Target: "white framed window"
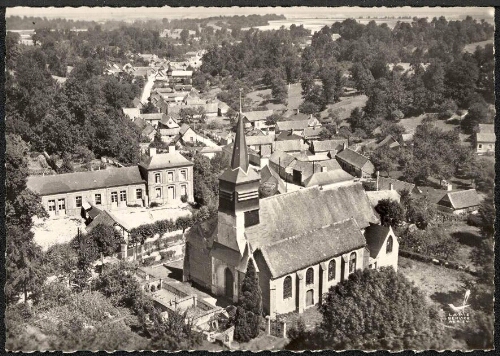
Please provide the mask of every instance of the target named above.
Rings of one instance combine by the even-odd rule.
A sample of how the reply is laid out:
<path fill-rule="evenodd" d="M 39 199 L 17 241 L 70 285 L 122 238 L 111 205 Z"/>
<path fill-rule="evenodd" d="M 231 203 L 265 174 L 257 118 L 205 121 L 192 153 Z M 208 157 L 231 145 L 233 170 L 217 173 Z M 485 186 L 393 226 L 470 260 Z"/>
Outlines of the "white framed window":
<path fill-rule="evenodd" d="M 51 211 L 55 211 L 56 209 L 56 207 L 55 200 L 49 200 L 48 203 L 48 209 L 49 213 Z"/>
<path fill-rule="evenodd" d="M 482 149 L 482 144 L 478 144 L 478 148 L 481 149 Z"/>
<path fill-rule="evenodd" d="M 155 173 L 155 183 L 161 183 L 161 174 L 159 173 Z"/>
<path fill-rule="evenodd" d="M 287 299 L 292 297 L 293 293 L 292 286 L 292 280 L 291 276 L 287 276 L 284 280 L 283 285 L 283 299 Z"/>
<path fill-rule="evenodd" d="M 354 252 L 352 253 L 351 254 L 349 260 L 349 273 L 351 273 L 355 272 L 356 268 L 356 253 Z"/>
<path fill-rule="evenodd" d="M 167 181 L 169 182 L 173 182 L 174 180 L 174 172 L 171 171 L 167 173 Z"/>
<path fill-rule="evenodd" d="M 136 188 L 136 198 L 137 200 L 141 200 L 142 198 L 142 189 L 138 188 L 137 190 Z"/>
<path fill-rule="evenodd" d="M 187 170 L 183 169 L 185 170 L 181 170 L 180 172 L 181 178 L 182 181 L 186 181 L 187 179 Z"/>
<path fill-rule="evenodd" d="M 162 196 L 162 191 L 160 187 L 159 187 L 155 189 L 156 194 L 156 198 L 161 198 Z"/>
<path fill-rule="evenodd" d="M 181 196 L 186 196 L 187 194 L 187 186 L 185 185 L 181 185 Z"/>
<path fill-rule="evenodd" d="M 65 199 L 63 198 L 59 199 L 58 200 L 58 210 L 65 210 Z"/>
<path fill-rule="evenodd" d="M 113 203 L 117 203 L 118 201 L 118 194 L 115 190 L 114 192 L 111 192 L 111 202 Z"/>
<path fill-rule="evenodd" d="M 95 194 L 95 204 L 97 205 L 101 205 L 102 203 L 102 198 L 101 194 Z"/>
<path fill-rule="evenodd" d="M 123 190 L 121 191 L 120 192 L 120 201 L 122 201 L 122 202 L 127 200 L 126 196 L 126 192 L 127 191 Z"/>
<path fill-rule="evenodd" d="M 82 207 L 82 196 L 77 196 L 75 199 L 75 203 L 76 207 Z"/>
<path fill-rule="evenodd" d="M 387 254 L 392 252 L 393 248 L 393 240 L 392 236 L 389 236 L 387 240 L 386 248 L 386 252 Z"/>

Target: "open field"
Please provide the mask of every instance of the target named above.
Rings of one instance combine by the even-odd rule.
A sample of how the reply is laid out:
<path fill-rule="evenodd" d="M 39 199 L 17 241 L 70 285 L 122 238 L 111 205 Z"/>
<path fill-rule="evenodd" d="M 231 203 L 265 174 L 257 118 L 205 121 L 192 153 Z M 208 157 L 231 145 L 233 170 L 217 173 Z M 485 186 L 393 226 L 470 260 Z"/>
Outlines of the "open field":
<path fill-rule="evenodd" d="M 34 234 L 34 241 L 41 246 L 43 250 L 47 250 L 51 245 L 66 243 L 72 240 L 77 234 L 79 228 L 83 233 L 85 226 L 82 219 L 77 217 L 61 217 L 44 221 L 40 219 L 34 219 L 34 226 L 32 230 Z"/>
<path fill-rule="evenodd" d="M 322 117 L 326 117 L 328 114 L 328 109 L 332 109 L 337 110 L 340 117 L 344 120 L 349 117 L 352 111 L 357 107 L 361 108 L 365 106 L 368 99 L 367 95 L 356 95 L 350 96 L 341 97 L 339 102 L 332 104 L 328 105 L 326 110 L 322 111 L 321 114 Z"/>
<path fill-rule="evenodd" d="M 262 97 L 271 94 L 271 89 L 262 89 L 253 91 L 248 93 L 246 97 L 252 100 L 254 108 L 264 102 L 268 109 L 272 110 L 277 111 L 285 110 L 291 112 L 298 108 L 303 101 L 301 93 L 302 89 L 300 83 L 291 84 L 288 88 L 288 102 L 287 106 L 280 104 L 269 102 Z"/>
<path fill-rule="evenodd" d="M 477 46 L 482 47 L 486 46 L 488 44 L 494 44 L 493 39 L 492 39 L 484 41 L 476 42 L 469 44 L 465 45 L 464 49 L 463 50 L 464 52 L 473 53 L 476 49 Z"/>

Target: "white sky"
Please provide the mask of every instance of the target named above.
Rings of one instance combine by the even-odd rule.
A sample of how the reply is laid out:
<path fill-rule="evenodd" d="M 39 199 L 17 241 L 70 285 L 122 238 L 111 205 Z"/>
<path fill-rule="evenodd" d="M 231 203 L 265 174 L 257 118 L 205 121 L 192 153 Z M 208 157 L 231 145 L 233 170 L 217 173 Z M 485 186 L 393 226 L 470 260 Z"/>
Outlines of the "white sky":
<path fill-rule="evenodd" d="M 494 8 L 480 7 L 450 7 L 446 8 L 430 7 L 413 8 L 409 7 L 392 8 L 324 7 L 247 7 L 205 8 L 201 7 L 179 8 L 164 7 L 160 8 L 143 7 L 133 8 L 85 7 L 73 8 L 69 7 L 63 8 L 42 8 L 14 7 L 6 9 L 6 17 L 14 15 L 23 16 L 34 16 L 52 18 L 64 18 L 76 20 L 93 20 L 97 21 L 110 19 L 123 20 L 174 18 L 199 18 L 224 15 L 273 14 L 283 14 L 288 18 L 330 18 L 385 15 L 398 16 L 438 17 L 442 15 L 453 18 L 469 15 L 477 18 L 494 19 Z"/>

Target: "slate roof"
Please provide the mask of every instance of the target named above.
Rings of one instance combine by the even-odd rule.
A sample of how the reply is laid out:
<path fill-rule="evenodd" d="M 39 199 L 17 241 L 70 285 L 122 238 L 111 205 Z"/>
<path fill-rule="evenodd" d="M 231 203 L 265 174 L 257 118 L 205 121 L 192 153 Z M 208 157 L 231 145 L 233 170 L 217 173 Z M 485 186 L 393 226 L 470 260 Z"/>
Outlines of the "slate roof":
<path fill-rule="evenodd" d="M 476 141 L 478 142 L 495 143 L 496 139 L 495 133 L 491 133 L 485 132 L 487 133 L 477 133 L 476 136 Z"/>
<path fill-rule="evenodd" d="M 149 113 L 145 114 L 140 114 L 140 118 L 144 119 L 145 120 L 157 120 L 161 121 L 165 119 L 167 119 L 168 121 L 166 114 L 162 113 Z"/>
<path fill-rule="evenodd" d="M 354 177 L 349 174 L 340 168 L 336 170 L 323 172 L 318 172 L 313 174 L 308 178 L 304 182 L 304 186 L 307 187 L 318 186 L 322 186 L 350 181 L 354 181 Z"/>
<path fill-rule="evenodd" d="M 274 142 L 274 150 L 277 151 L 289 152 L 294 151 L 300 151 L 304 149 L 305 149 L 305 146 L 304 148 L 300 139 L 297 140 L 292 140 L 278 141 Z"/>
<path fill-rule="evenodd" d="M 315 141 L 312 143 L 313 151 L 316 152 L 324 152 L 335 151 L 339 151 L 343 149 L 343 143 L 347 144 L 349 140 L 345 139 L 331 139 L 333 140 Z"/>
<path fill-rule="evenodd" d="M 178 129 L 180 128 L 163 129 L 159 129 L 160 135 L 163 136 L 174 136 L 178 134 L 180 130 Z"/>
<path fill-rule="evenodd" d="M 245 234 L 250 244 L 254 250 L 262 246 L 271 244 L 289 237 L 299 235 L 353 217 L 360 229 L 367 227 L 371 223 L 378 223 L 379 219 L 369 202 L 361 183 L 356 183 L 349 185 L 336 187 L 328 190 L 321 190 L 317 187 L 307 188 L 284 194 L 277 195 L 260 200 L 260 224 L 246 228 Z"/>
<path fill-rule="evenodd" d="M 180 126 L 179 134 L 184 135 L 190 128 L 191 127 L 187 124 L 182 124 L 181 128 Z"/>
<path fill-rule="evenodd" d="M 371 225 L 365 229 L 365 237 L 367 244 L 368 250 L 369 248 L 371 258 L 376 258 L 388 235 L 391 230 L 390 227 L 386 227 L 381 225 Z"/>
<path fill-rule="evenodd" d="M 376 148 L 386 146 L 384 145 L 388 145 L 390 149 L 391 148 L 399 147 L 401 145 L 396 141 L 398 140 L 394 139 L 391 135 L 389 135 L 387 136 L 375 146 Z"/>
<path fill-rule="evenodd" d="M 366 193 L 369 199 L 371 204 L 373 207 L 377 206 L 380 200 L 387 199 L 394 200 L 398 202 L 400 202 L 400 197 L 399 193 L 395 190 L 380 190 L 378 191 L 367 191 Z"/>
<path fill-rule="evenodd" d="M 179 153 L 179 152 L 175 151 L 170 153 L 157 153 L 151 157 L 147 157 L 142 163 L 138 164 L 147 170 L 149 170 L 168 168 L 186 166 L 191 166 L 194 164 Z"/>
<path fill-rule="evenodd" d="M 254 111 L 250 112 L 242 113 L 242 116 L 246 118 L 249 122 L 261 121 L 266 119 L 273 114 L 273 110 L 266 110 L 264 111 Z"/>
<path fill-rule="evenodd" d="M 355 220 L 351 218 L 343 221 L 334 223 L 327 226 L 304 232 L 300 234 L 277 242 L 273 244 L 261 247 L 260 251 L 270 270 L 272 278 L 277 278 L 348 252 L 366 246 L 366 241 Z"/>
<path fill-rule="evenodd" d="M 303 130 L 308 127 L 308 121 L 306 120 L 299 120 L 297 121 L 281 121 L 277 122 L 276 126 L 277 130 L 281 131 L 286 130 Z"/>
<path fill-rule="evenodd" d="M 274 140 L 273 136 L 265 135 L 260 135 L 258 136 L 247 136 L 246 139 L 246 143 L 248 146 L 259 145 L 268 145 L 273 144 Z"/>
<path fill-rule="evenodd" d="M 276 136 L 275 135 L 276 141 L 297 140 L 301 140 L 302 138 L 301 136 L 294 134 L 290 134 L 290 132 L 288 131 L 284 131 L 282 132 Z"/>
<path fill-rule="evenodd" d="M 468 189 L 470 190 L 455 191 L 447 193 L 438 203 L 439 205 L 443 201 L 449 200 L 454 209 L 462 209 L 476 206 L 480 205 L 480 199 L 475 189 Z"/>
<path fill-rule="evenodd" d="M 80 172 L 53 175 L 39 176 L 30 176 L 27 180 L 27 187 L 41 196 L 97 189 L 145 183 L 140 174 L 138 166 L 133 167 L 113 168 L 96 171 Z"/>
<path fill-rule="evenodd" d="M 341 151 L 341 152 L 337 153 L 336 157 L 341 160 L 355 167 L 360 169 L 369 161 L 368 157 L 356 152 L 349 148 L 345 148 L 347 149 Z"/>

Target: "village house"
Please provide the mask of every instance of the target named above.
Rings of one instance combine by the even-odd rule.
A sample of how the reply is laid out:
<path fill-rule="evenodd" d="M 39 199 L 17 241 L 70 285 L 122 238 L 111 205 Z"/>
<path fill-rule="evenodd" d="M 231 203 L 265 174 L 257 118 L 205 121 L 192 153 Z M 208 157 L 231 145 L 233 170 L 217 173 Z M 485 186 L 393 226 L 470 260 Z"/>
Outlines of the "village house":
<path fill-rule="evenodd" d="M 300 136 L 292 133 L 289 131 L 282 131 L 282 132 L 276 135 L 275 136 L 275 140 L 278 141 L 285 141 L 290 140 L 294 141 L 299 140 L 303 142 L 305 142 L 304 141 L 303 137 Z"/>
<path fill-rule="evenodd" d="M 242 113 L 242 117 L 252 125 L 252 127 L 257 129 L 264 130 L 274 131 L 275 129 L 275 125 L 267 125 L 266 122 L 267 118 L 271 116 L 273 114 L 273 110 L 266 110 L 264 111 L 257 111 Z"/>
<path fill-rule="evenodd" d="M 141 137 L 147 138 L 150 142 L 153 141 L 156 134 L 156 130 L 150 123 L 143 119 L 139 117 L 138 117 L 133 120 L 133 122 L 141 131 Z"/>
<path fill-rule="evenodd" d="M 151 203 L 167 204 L 178 203 L 182 201 L 193 201 L 194 197 L 193 192 L 193 163 L 183 157 L 180 153 L 176 151 L 175 146 L 169 146 L 168 153 L 156 153 L 156 148 L 150 148 L 149 156 L 139 164 L 140 171 L 147 183 L 148 196 Z"/>
<path fill-rule="evenodd" d="M 349 148 L 347 148 L 336 154 L 336 158 L 343 169 L 352 175 L 359 178 L 368 178 L 372 176 L 375 172 L 375 168 L 369 159 L 369 158 Z"/>
<path fill-rule="evenodd" d="M 148 123 L 155 128 L 157 128 L 160 121 L 163 121 L 168 119 L 166 114 L 162 113 L 148 113 L 144 114 L 140 114 L 140 116 L 139 117 Z"/>
<path fill-rule="evenodd" d="M 371 225 L 366 228 L 365 234 L 371 238 L 367 238 L 367 243 L 369 252 L 369 257 L 368 268 L 373 269 L 378 269 L 382 267 L 393 267 L 397 272 L 399 244 L 398 239 L 395 235 L 392 227 L 388 227 L 380 225 Z"/>
<path fill-rule="evenodd" d="M 477 133 L 475 138 L 476 144 L 476 153 L 480 154 L 491 153 L 493 154 L 495 151 L 495 144 L 496 138 L 494 130 L 494 124 L 479 124 L 479 129 Z"/>
<path fill-rule="evenodd" d="M 312 141 L 309 147 L 311 152 L 316 156 L 323 156 L 329 158 L 334 158 L 337 153 L 338 152 L 347 148 L 348 144 L 348 139 L 329 139 L 331 140 L 316 141 Z"/>
<path fill-rule="evenodd" d="M 308 188 L 317 186 L 323 189 L 329 189 L 354 182 L 354 177 L 349 174 L 342 169 L 328 170 L 323 165 L 322 171 L 314 173 L 308 178 L 304 182 L 304 187 Z"/>
<path fill-rule="evenodd" d="M 391 135 L 387 135 L 385 138 L 373 146 L 373 149 L 377 149 L 386 146 L 391 149 L 397 148 L 401 146 L 400 145 L 398 141 Z"/>
<path fill-rule="evenodd" d="M 182 278 L 233 302 L 237 302 L 248 263 L 253 263 L 256 269 L 262 294 L 263 311 L 272 317 L 289 312 L 301 312 L 322 302 L 323 295 L 329 288 L 346 279 L 356 270 L 369 268 L 370 256 L 376 256 L 380 260 L 391 260 L 383 254 L 395 254 L 393 267 L 397 268 L 398 245 L 394 243 L 394 237 L 389 233 L 385 241 L 379 242 L 380 233 L 373 237 L 370 226 L 379 223 L 379 218 L 371 206 L 360 183 L 355 183 L 326 190 L 315 187 L 259 199 L 260 176 L 250 167 L 244 133 L 243 122 L 240 117 L 230 166 L 219 178 L 219 209 L 217 217 L 195 225 L 186 233 L 186 251 Z M 383 249 L 387 244 L 393 247 Z"/>
<path fill-rule="evenodd" d="M 133 107 L 135 108 L 122 108 L 123 113 L 131 120 L 133 121 L 136 118 L 140 117 L 141 111 L 140 113 L 140 108 Z"/>
<path fill-rule="evenodd" d="M 299 156 L 295 156 L 296 159 L 287 167 L 292 170 L 292 178 L 291 182 L 300 186 L 304 186 L 310 177 L 316 173 L 339 170 L 343 170 L 339 164 L 335 159 L 331 159 L 318 162 L 311 161 L 304 159 Z M 343 177 L 347 177 L 344 174 Z"/>
<path fill-rule="evenodd" d="M 318 127 L 308 127 L 304 129 L 303 137 L 307 142 L 311 142 L 312 140 L 316 140 L 320 138 L 320 134 L 323 130 L 324 129 L 320 126 Z"/>
<path fill-rule="evenodd" d="M 468 190 L 464 190 L 448 192 L 444 197 L 437 202 L 438 209 L 441 211 L 458 215 L 477 212 L 481 202 L 480 198 L 475 189 L 470 189 Z"/>
<path fill-rule="evenodd" d="M 269 157 L 272 152 L 272 148 L 274 140 L 273 136 L 261 135 L 259 136 L 250 136 L 246 137 L 246 143 L 248 147 L 254 150 L 259 153 L 260 157 Z"/>
<path fill-rule="evenodd" d="M 221 146 L 209 147 L 208 146 L 200 149 L 199 153 L 204 156 L 210 159 L 214 158 L 218 153 L 221 154 L 222 154 L 222 148 Z"/>
<path fill-rule="evenodd" d="M 415 193 L 415 195 L 419 193 L 417 188 L 415 184 L 395 179 L 394 178 L 380 177 L 378 170 L 376 174 L 377 175 L 376 182 L 375 180 L 376 187 L 375 189 L 380 191 L 387 190 L 394 190 L 400 193 L 404 190 L 408 191 L 411 194 Z"/>
<path fill-rule="evenodd" d="M 281 178 L 278 173 L 269 167 L 269 165 L 265 165 L 260 172 L 261 182 L 261 186 L 267 185 L 267 187 L 272 187 L 276 194 L 283 194 L 287 192 L 287 186 L 285 182 Z"/>
<path fill-rule="evenodd" d="M 146 182 L 137 166 L 130 167 L 106 169 L 97 171 L 81 172 L 40 176 L 30 176 L 27 180 L 27 187 L 38 194 L 41 198 L 42 204 L 51 217 L 60 216 L 80 216 L 84 207 L 90 204 L 102 209 L 112 210 L 125 208 L 129 205 L 147 206 L 147 195 Z"/>
<path fill-rule="evenodd" d="M 376 207 L 381 200 L 387 199 L 395 201 L 400 202 L 400 194 L 395 190 L 382 190 L 378 191 L 368 191 L 366 192 L 368 199 L 369 197 L 370 202 L 373 207 Z"/>
<path fill-rule="evenodd" d="M 275 141 L 273 144 L 273 151 L 280 151 L 292 154 L 297 154 L 304 151 L 308 148 L 307 144 L 303 143 L 303 140 L 299 138 L 300 139 L 294 140 Z"/>
<path fill-rule="evenodd" d="M 309 119 L 304 120 L 282 121 L 277 122 L 276 127 L 276 134 L 279 134 L 285 131 L 287 131 L 291 134 L 297 135 L 304 138 L 304 130 L 307 128 L 312 128 L 316 129 L 322 126 L 320 122 L 315 118 L 311 115 Z"/>

